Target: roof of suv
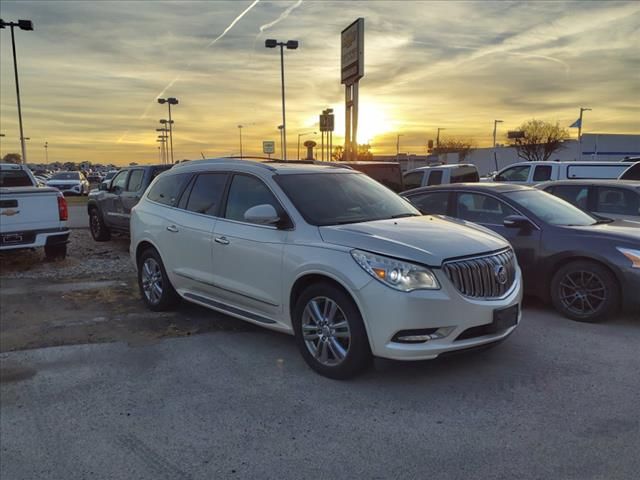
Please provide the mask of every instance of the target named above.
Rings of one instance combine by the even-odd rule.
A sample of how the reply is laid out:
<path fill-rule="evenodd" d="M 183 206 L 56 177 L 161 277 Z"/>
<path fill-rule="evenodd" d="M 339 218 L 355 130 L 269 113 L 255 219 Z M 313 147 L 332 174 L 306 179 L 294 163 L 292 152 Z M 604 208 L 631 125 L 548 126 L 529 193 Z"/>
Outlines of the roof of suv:
<path fill-rule="evenodd" d="M 469 167 L 478 168 L 474 164 L 464 163 L 459 164 L 450 164 L 430 165 L 419 167 L 406 172 L 407 173 L 418 171 L 424 171 L 434 169 L 450 169 L 462 167 Z"/>
<path fill-rule="evenodd" d="M 270 161 L 250 160 L 223 157 L 217 158 L 191 161 L 175 165 L 171 170 L 180 171 L 200 170 L 205 166 L 238 167 L 262 169 L 266 169 L 279 174 L 313 173 L 322 172 L 358 173 L 349 168 L 334 165 L 324 165 L 316 163 L 297 161 L 286 162 L 282 161 Z"/>
<path fill-rule="evenodd" d="M 414 194 L 420 192 L 424 192 L 442 190 L 473 190 L 478 191 L 503 193 L 515 191 L 535 190 L 535 188 L 529 186 L 514 184 L 494 182 L 470 182 L 468 183 L 442 184 L 442 185 L 425 186 L 402 192 L 402 195 Z"/>

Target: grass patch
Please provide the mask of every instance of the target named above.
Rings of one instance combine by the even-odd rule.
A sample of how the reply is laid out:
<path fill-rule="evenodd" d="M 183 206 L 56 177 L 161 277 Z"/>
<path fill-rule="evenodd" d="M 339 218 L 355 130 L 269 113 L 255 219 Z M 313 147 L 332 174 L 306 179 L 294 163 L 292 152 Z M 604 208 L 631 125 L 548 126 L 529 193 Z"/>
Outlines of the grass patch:
<path fill-rule="evenodd" d="M 87 203 L 88 197 L 86 196 L 65 196 L 68 205 L 86 205 Z"/>

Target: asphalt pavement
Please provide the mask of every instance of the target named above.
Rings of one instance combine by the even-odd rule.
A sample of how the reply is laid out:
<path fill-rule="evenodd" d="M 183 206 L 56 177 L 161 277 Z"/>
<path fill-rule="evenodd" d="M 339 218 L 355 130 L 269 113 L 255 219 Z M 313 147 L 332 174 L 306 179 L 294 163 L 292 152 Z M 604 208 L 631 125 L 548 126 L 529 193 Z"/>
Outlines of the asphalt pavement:
<path fill-rule="evenodd" d="M 640 470 L 640 320 L 631 316 L 596 325 L 573 323 L 536 304 L 526 308 L 522 325 L 506 342 L 489 351 L 457 355 L 429 362 L 407 363 L 377 360 L 373 369 L 355 380 L 342 382 L 322 378 L 306 367 L 290 337 L 260 329 L 221 331 L 136 345 L 121 342 L 33 349 L 0 354 L 0 413 L 1 458 L 0 477 L 4 479 L 303 479 L 427 479 L 633 479 Z M 221 315 L 200 310 L 212 322 L 220 321 Z"/>

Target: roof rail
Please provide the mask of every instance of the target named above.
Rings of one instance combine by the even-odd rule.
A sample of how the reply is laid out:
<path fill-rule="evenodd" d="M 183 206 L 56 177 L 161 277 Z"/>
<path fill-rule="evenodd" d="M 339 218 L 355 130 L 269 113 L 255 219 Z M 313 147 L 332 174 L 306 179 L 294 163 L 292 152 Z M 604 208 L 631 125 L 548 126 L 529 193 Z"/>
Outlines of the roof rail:
<path fill-rule="evenodd" d="M 225 157 L 220 157 L 218 158 L 211 158 L 199 160 L 191 160 L 174 165 L 173 169 L 178 169 L 185 166 L 194 165 L 210 164 L 245 165 L 260 166 L 274 172 L 276 169 L 262 161 L 248 159 L 245 157 L 241 158 Z"/>

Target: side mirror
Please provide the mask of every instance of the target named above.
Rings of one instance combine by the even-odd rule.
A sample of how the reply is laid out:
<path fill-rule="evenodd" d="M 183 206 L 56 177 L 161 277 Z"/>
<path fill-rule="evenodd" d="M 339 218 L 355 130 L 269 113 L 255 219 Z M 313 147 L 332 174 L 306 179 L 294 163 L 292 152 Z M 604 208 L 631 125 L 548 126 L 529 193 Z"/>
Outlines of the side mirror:
<path fill-rule="evenodd" d="M 524 216 L 520 215 L 509 215 L 503 220 L 503 225 L 508 228 L 529 229 L 533 226 L 530 220 Z"/>
<path fill-rule="evenodd" d="M 280 222 L 281 219 L 273 206 L 269 204 L 262 204 L 249 208 L 244 214 L 244 218 L 247 222 L 262 225 L 275 225 Z"/>
<path fill-rule="evenodd" d="M 107 183 L 103 183 L 101 182 L 98 187 L 99 190 L 102 191 L 107 191 L 109 187 Z"/>

